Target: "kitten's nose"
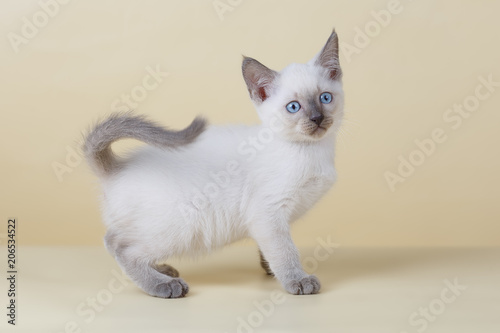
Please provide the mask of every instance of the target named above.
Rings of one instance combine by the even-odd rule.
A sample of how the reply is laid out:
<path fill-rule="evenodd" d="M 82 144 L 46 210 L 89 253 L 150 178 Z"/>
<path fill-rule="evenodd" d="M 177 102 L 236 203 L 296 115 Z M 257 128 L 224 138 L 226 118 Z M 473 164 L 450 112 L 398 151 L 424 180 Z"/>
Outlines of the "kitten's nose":
<path fill-rule="evenodd" d="M 318 112 L 319 113 L 313 113 L 315 114 L 311 115 L 310 120 L 317 124 L 319 127 L 320 125 L 324 119 L 324 115 Z"/>

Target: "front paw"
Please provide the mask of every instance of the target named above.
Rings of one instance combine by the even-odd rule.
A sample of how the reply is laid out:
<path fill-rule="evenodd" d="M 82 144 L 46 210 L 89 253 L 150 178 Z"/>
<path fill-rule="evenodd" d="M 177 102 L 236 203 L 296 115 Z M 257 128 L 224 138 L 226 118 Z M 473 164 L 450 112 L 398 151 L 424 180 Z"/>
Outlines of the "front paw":
<path fill-rule="evenodd" d="M 319 292 L 321 286 L 319 281 L 314 275 L 310 275 L 298 280 L 293 280 L 285 284 L 285 289 L 290 293 L 296 295 L 304 295 L 315 294 Z"/>
<path fill-rule="evenodd" d="M 156 297 L 165 298 L 179 298 L 183 297 L 188 293 L 189 289 L 188 285 L 180 278 L 170 278 L 170 279 L 156 286 L 153 292 L 149 294 Z"/>

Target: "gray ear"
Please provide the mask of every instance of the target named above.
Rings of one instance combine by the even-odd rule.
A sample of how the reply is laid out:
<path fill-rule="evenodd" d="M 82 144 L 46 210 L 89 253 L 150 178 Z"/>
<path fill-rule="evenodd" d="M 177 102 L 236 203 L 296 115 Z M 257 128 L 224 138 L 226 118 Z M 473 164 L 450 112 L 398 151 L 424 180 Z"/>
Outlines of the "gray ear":
<path fill-rule="evenodd" d="M 329 71 L 329 75 L 332 80 L 337 80 L 341 78 L 342 74 L 339 62 L 338 48 L 338 38 L 337 34 L 334 29 L 322 50 L 317 56 L 315 60 L 316 64 L 328 69 Z"/>
<path fill-rule="evenodd" d="M 248 57 L 244 57 L 242 67 L 243 76 L 249 91 L 251 99 L 257 103 L 261 103 L 265 101 L 270 95 L 273 82 L 278 75 L 278 73 L 268 68 L 256 60 Z"/>

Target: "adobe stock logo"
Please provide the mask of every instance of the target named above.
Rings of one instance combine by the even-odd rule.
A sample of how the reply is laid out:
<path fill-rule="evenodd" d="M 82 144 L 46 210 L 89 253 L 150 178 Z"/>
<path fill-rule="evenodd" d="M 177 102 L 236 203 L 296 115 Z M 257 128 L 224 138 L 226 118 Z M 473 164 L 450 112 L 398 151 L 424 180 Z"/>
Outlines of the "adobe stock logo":
<path fill-rule="evenodd" d="M 238 316 L 237 319 L 238 325 L 236 329 L 236 333 L 252 333 L 264 324 L 266 318 L 271 317 L 274 313 L 277 305 L 283 304 L 287 300 L 287 296 L 283 292 L 279 290 L 274 290 L 270 295 L 269 299 L 265 299 L 260 301 L 254 301 L 253 303 L 255 310 L 251 312 L 245 317 Z"/>
<path fill-rule="evenodd" d="M 347 63 L 351 62 L 354 55 L 358 55 L 371 44 L 372 40 L 380 35 L 382 31 L 390 25 L 394 16 L 399 14 L 403 11 L 404 7 L 400 0 L 391 0 L 387 2 L 385 9 L 381 9 L 377 11 L 373 10 L 370 12 L 371 20 L 370 20 L 364 24 L 363 29 L 356 25 L 354 28 L 355 35 L 351 44 L 341 40 L 339 47 L 342 54 L 345 58 Z"/>
<path fill-rule="evenodd" d="M 453 282 L 447 279 L 443 281 L 446 286 L 441 291 L 439 296 L 431 300 L 427 305 L 428 306 L 420 307 L 418 310 L 411 313 L 408 320 L 410 326 L 414 327 L 418 333 L 422 333 L 428 329 L 429 325 L 437 320 L 439 316 L 445 312 L 448 306 L 457 300 L 467 288 L 467 286 L 459 284 L 458 280 L 455 276 Z M 407 331 L 403 331 L 400 333 L 408 333 Z"/>
<path fill-rule="evenodd" d="M 165 78 L 168 77 L 169 73 L 162 70 L 161 65 L 156 64 L 155 68 L 149 66 L 145 67 L 146 74 L 142 77 L 141 84 L 136 85 L 130 89 L 129 93 L 122 93 L 119 98 L 116 98 L 111 105 L 111 110 L 115 112 L 132 110 L 138 107 L 139 103 L 143 102 L 148 96 L 148 94 L 156 89 L 163 83 Z"/>
<path fill-rule="evenodd" d="M 234 180 L 243 170 L 243 164 L 255 160 L 260 152 L 266 149 L 274 140 L 277 134 L 284 129 L 284 124 L 277 118 L 273 118 L 266 127 L 261 128 L 255 136 L 249 136 L 239 143 L 236 149 L 236 154 L 224 164 L 220 170 L 215 170 L 208 173 L 210 180 L 201 187 L 194 186 L 188 199 L 181 202 L 178 206 L 183 217 L 188 221 L 200 218 L 200 215 L 206 214 L 206 211 L 217 197 L 227 189 Z"/>
<path fill-rule="evenodd" d="M 79 320 L 71 320 L 66 322 L 60 332 L 69 333 L 80 333 L 85 331 L 86 326 L 90 325 L 95 320 L 99 313 L 102 313 L 112 303 L 115 298 L 115 296 L 123 292 L 130 283 L 130 281 L 123 271 L 119 272 L 113 269 L 110 273 L 114 276 L 108 281 L 106 288 L 101 289 L 96 293 L 88 297 L 77 305 L 75 311 L 79 318 Z"/>
<path fill-rule="evenodd" d="M 81 151 L 70 146 L 66 144 L 66 153 L 65 158 L 63 162 L 53 161 L 51 164 L 53 171 L 59 182 L 63 182 L 64 178 L 63 176 L 67 173 L 72 173 L 74 169 L 78 167 L 83 161 L 83 157 Z M 80 145 L 81 147 L 81 142 Z"/>
<path fill-rule="evenodd" d="M 214 0 L 212 3 L 214 9 L 218 16 L 221 21 L 224 21 L 226 13 L 231 12 L 232 12 L 239 6 L 240 6 L 243 1 L 244 0 Z"/>
<path fill-rule="evenodd" d="M 40 0 L 38 3 L 40 9 L 33 14 L 30 19 L 24 15 L 21 19 L 22 23 L 19 33 L 13 32 L 6 34 L 12 48 L 16 54 L 20 51 L 20 46 L 28 44 L 30 40 L 36 37 L 39 33 L 49 22 L 49 21 L 60 13 L 61 5 L 67 5 L 71 0 Z"/>
<path fill-rule="evenodd" d="M 455 131 L 461 128 L 465 119 L 469 119 L 480 107 L 481 103 L 489 99 L 500 85 L 500 82 L 494 81 L 492 73 L 485 77 L 480 75 L 477 79 L 479 82 L 474 89 L 474 93 L 467 96 L 459 103 L 454 103 L 453 106 L 444 111 L 442 117 L 444 122 L 451 130 L 446 130 L 442 127 L 435 127 L 427 138 L 419 139 L 414 140 L 415 149 L 404 155 L 400 154 L 397 158 L 398 165 L 395 168 L 395 172 L 391 171 L 385 171 L 383 176 L 391 192 L 395 192 L 397 184 L 403 183 L 416 172 L 417 168 L 423 165 L 427 159 L 431 157 L 438 149 L 439 145 L 447 141 L 449 137 L 448 132 Z"/>
<path fill-rule="evenodd" d="M 262 326 L 265 324 L 266 320 L 273 316 L 278 308 L 278 305 L 284 304 L 288 299 L 287 294 L 279 290 L 273 290 L 267 299 L 253 302 L 253 310 L 247 315 L 236 317 L 237 324 L 236 333 L 253 333 L 257 331 L 261 331 Z M 308 270 L 310 274 L 314 274 L 318 268 L 320 263 L 329 259 L 336 251 L 340 246 L 340 244 L 333 242 L 331 236 L 329 235 L 325 238 L 318 237 L 316 240 L 318 244 L 314 247 L 313 255 L 305 258 L 302 261 L 303 266 Z"/>

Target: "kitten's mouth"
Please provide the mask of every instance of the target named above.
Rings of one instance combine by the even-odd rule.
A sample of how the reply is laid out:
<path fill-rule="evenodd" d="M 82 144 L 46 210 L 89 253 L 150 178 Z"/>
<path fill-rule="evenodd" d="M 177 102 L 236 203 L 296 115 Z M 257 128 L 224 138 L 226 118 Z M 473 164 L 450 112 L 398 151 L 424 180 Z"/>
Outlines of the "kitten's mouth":
<path fill-rule="evenodd" d="M 326 134 L 333 123 L 333 119 L 329 118 L 326 118 L 325 120 L 318 125 L 311 122 L 306 123 L 305 126 L 302 127 L 301 132 L 305 135 L 314 140 L 316 139 L 320 139 L 321 138 Z"/>
<path fill-rule="evenodd" d="M 321 126 L 318 126 L 313 130 L 310 133 L 311 136 L 316 137 L 322 136 L 327 130 L 327 128 L 320 125 Z"/>
<path fill-rule="evenodd" d="M 328 129 L 326 128 L 321 126 L 317 126 L 317 128 L 312 132 L 313 134 L 317 132 L 323 130 L 321 131 L 325 131 Z"/>

